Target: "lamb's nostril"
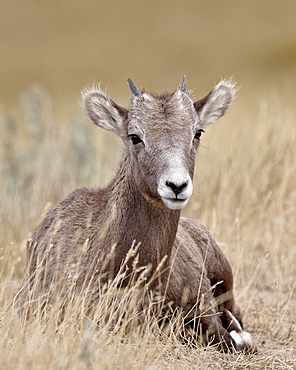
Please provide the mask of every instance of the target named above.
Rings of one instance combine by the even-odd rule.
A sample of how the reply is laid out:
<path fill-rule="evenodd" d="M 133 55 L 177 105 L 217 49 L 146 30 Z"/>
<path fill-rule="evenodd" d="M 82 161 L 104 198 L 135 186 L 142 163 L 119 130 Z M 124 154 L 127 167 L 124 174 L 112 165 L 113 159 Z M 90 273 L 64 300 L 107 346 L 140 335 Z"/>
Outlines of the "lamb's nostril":
<path fill-rule="evenodd" d="M 170 181 L 166 181 L 166 185 L 170 188 L 171 188 L 174 193 L 176 196 L 177 198 L 178 194 L 180 194 L 183 190 L 183 189 L 187 187 L 188 183 L 188 181 L 184 182 L 180 185 Z"/>

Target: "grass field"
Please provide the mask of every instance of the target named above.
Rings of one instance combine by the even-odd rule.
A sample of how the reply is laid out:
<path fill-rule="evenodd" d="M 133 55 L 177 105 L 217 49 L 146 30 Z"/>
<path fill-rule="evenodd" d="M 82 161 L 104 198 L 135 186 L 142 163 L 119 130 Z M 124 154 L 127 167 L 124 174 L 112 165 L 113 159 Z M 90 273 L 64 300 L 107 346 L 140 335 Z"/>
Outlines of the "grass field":
<path fill-rule="evenodd" d="M 122 149 L 117 139 L 92 125 L 80 116 L 61 127 L 53 120 L 49 96 L 39 87 L 22 94 L 21 104 L 12 116 L 2 112 L 1 124 L 1 218 L 2 232 L 0 237 L 1 255 L 0 297 L 1 327 L 1 368 L 25 369 L 62 368 L 81 369 L 85 368 L 182 369 L 196 368 L 209 369 L 295 369 L 295 302 L 296 251 L 295 247 L 296 177 L 296 136 L 294 107 L 285 106 L 285 100 L 274 94 L 260 100 L 257 111 L 242 110 L 238 119 L 236 109 L 206 131 L 198 155 L 195 176 L 195 193 L 184 213 L 188 216 L 199 220 L 208 227 L 229 259 L 234 271 L 237 297 L 244 315 L 245 326 L 253 335 L 259 349 L 258 355 L 244 355 L 222 354 L 211 349 L 192 348 L 179 342 L 174 334 L 160 338 L 153 329 L 154 324 L 147 319 L 141 330 L 126 334 L 124 330 L 110 330 L 110 323 L 102 321 L 98 329 L 81 314 L 77 316 L 75 305 L 62 327 L 49 326 L 46 330 L 38 320 L 23 326 L 13 307 L 13 300 L 25 263 L 26 242 L 48 208 L 64 198 L 72 190 L 79 185 L 96 186 L 106 183 L 112 176 Z M 111 307 L 114 291 L 100 303 L 102 308 Z M 123 299 L 123 311 L 134 313 L 130 307 L 133 299 Z"/>

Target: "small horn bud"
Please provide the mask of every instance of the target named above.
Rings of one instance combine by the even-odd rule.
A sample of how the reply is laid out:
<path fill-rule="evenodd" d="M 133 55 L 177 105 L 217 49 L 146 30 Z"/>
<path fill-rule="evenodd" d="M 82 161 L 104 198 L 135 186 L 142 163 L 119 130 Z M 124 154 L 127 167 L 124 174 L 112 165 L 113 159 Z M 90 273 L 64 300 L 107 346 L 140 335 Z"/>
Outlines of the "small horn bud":
<path fill-rule="evenodd" d="M 128 80 L 127 80 L 129 84 L 130 88 L 132 92 L 135 96 L 142 96 L 142 93 L 141 92 L 132 81 L 129 77 Z"/>
<path fill-rule="evenodd" d="M 186 90 L 186 74 L 185 76 L 184 74 L 183 79 L 180 89 L 181 92 L 185 92 Z"/>

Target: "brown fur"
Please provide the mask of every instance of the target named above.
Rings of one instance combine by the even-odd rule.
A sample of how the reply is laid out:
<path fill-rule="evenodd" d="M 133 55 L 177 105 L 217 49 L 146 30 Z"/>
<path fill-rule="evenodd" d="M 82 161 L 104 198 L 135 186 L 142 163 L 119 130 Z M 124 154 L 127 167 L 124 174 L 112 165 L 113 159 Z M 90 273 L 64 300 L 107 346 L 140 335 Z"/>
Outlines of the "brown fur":
<path fill-rule="evenodd" d="M 185 313 L 191 310 L 200 311 L 197 303 L 203 298 L 208 313 L 200 318 L 203 328 L 213 339 L 213 343 L 218 343 L 223 339 L 222 348 L 230 349 L 234 347 L 240 349 L 230 335 L 231 330 L 241 331 L 241 314 L 234 301 L 232 271 L 224 255 L 204 226 L 197 222 L 180 216 L 181 209 L 171 209 L 164 204 L 157 187 L 164 172 L 173 170 L 175 165 L 192 179 L 194 167 L 194 157 L 199 142 L 194 138 L 195 132 L 213 121 L 203 109 L 216 113 L 216 120 L 226 111 L 233 97 L 233 84 L 221 83 L 199 102 L 194 103 L 190 93 L 177 91 L 159 96 L 143 92 L 141 97 L 132 96 L 130 111 L 120 107 L 99 90 L 92 90 L 84 93 L 84 104 L 89 116 L 97 125 L 114 132 L 121 137 L 127 148 L 117 174 L 106 188 L 97 190 L 84 188 L 75 190 L 71 195 L 49 212 L 33 236 L 27 254 L 27 264 L 20 288 L 22 304 L 50 293 L 55 282 L 61 291 L 68 289 L 65 283 L 70 271 L 78 291 L 87 288 L 93 301 L 99 292 L 101 284 L 116 275 L 134 241 L 140 244 L 137 257 L 139 266 L 151 266 L 151 275 L 162 261 L 162 273 L 157 281 L 152 282 L 150 289 L 159 290 L 165 297 L 167 302 L 173 302 L 173 307 L 182 308 Z M 141 135 L 142 143 L 133 145 L 129 138 L 130 134 Z M 226 90 L 224 105 L 215 103 Z M 234 323 L 229 312 L 236 318 L 239 324 Z M 112 257 L 108 258 L 114 246 Z M 205 117 L 203 122 L 199 117 Z"/>

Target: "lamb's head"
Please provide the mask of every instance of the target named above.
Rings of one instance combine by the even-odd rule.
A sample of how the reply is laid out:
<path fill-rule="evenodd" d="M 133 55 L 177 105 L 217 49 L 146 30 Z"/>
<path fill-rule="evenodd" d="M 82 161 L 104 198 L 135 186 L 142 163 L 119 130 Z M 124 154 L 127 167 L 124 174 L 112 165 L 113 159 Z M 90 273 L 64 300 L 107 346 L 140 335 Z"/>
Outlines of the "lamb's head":
<path fill-rule="evenodd" d="M 181 87 L 173 92 L 158 95 L 139 90 L 130 79 L 128 80 L 132 93 L 130 109 L 128 110 L 119 106 L 114 102 L 99 89 L 88 90 L 83 95 L 84 106 L 88 115 L 95 124 L 116 134 L 122 139 L 130 154 L 131 162 L 130 171 L 138 188 L 146 199 L 160 205 L 164 205 L 173 210 L 180 210 L 186 205 L 193 191 L 192 179 L 194 170 L 195 154 L 200 142 L 200 138 L 205 127 L 214 122 L 226 112 L 234 98 L 235 88 L 232 82 L 222 81 L 216 86 L 203 98 L 195 102 L 190 91 L 186 91 L 186 80 L 184 76 Z"/>

